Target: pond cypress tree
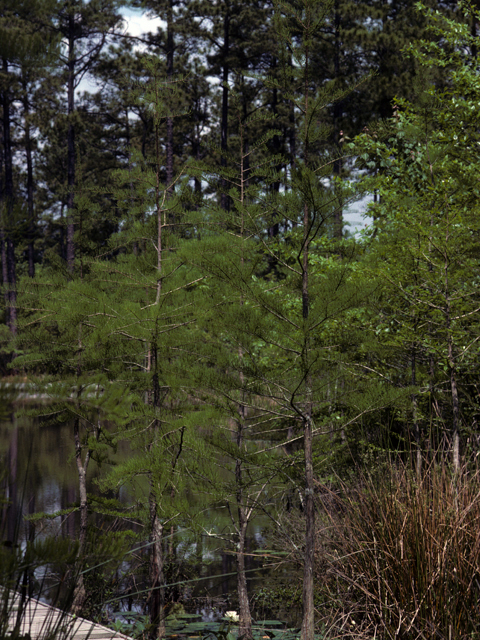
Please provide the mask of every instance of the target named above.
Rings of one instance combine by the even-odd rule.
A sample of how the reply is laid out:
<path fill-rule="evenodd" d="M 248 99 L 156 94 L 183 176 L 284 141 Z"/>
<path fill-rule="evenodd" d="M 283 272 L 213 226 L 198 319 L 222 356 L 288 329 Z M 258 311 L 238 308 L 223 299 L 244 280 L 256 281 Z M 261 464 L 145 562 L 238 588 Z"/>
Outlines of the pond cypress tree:
<path fill-rule="evenodd" d="M 237 593 L 239 608 L 239 634 L 252 638 L 252 620 L 247 586 L 245 557 L 248 525 L 262 504 L 264 494 L 278 475 L 278 469 L 269 453 L 260 454 L 255 440 L 260 437 L 263 421 L 265 397 L 252 377 L 252 359 L 256 350 L 255 339 L 245 328 L 253 311 L 248 291 L 251 281 L 263 260 L 261 248 L 255 240 L 256 227 L 265 221 L 262 210 L 262 189 L 278 179 L 275 168 L 281 158 L 264 156 L 269 140 L 276 134 L 274 130 L 248 143 L 247 131 L 270 124 L 273 118 L 261 112 L 244 117 L 244 96 L 233 94 L 230 121 L 237 121 L 224 168 L 220 174 L 207 163 L 197 167 L 203 180 L 220 189 L 228 196 L 232 206 L 225 210 L 221 199 L 216 206 L 206 198 L 198 211 L 198 241 L 184 246 L 182 254 L 185 260 L 195 264 L 201 273 L 208 274 L 198 296 L 198 304 L 203 309 L 200 325 L 206 338 L 196 349 L 202 364 L 198 386 L 202 403 L 215 406 L 217 425 L 209 440 L 218 452 L 220 465 L 227 455 L 229 478 L 223 487 L 215 490 L 216 499 L 227 506 L 232 525 L 232 545 L 235 550 L 237 573 Z"/>
<path fill-rule="evenodd" d="M 275 3 L 277 25 L 281 46 L 293 55 L 294 64 L 286 67 L 288 82 L 282 89 L 295 106 L 300 124 L 298 138 L 301 144 L 300 153 L 292 176 L 291 191 L 283 196 L 281 206 L 292 223 L 290 254 L 292 261 L 282 258 L 277 243 L 270 244 L 269 249 L 286 271 L 286 279 L 278 285 L 289 304 L 283 306 L 267 296 L 261 298 L 272 323 L 269 330 L 283 336 L 288 330 L 289 340 L 279 340 L 279 349 L 296 354 L 295 374 L 291 373 L 285 391 L 291 407 L 302 425 L 305 486 L 303 500 L 305 519 L 305 552 L 304 559 L 302 640 L 314 640 L 314 594 L 313 571 L 315 548 L 315 497 L 313 439 L 315 428 L 316 406 L 322 394 L 322 376 L 318 368 L 325 347 L 319 334 L 321 326 L 349 305 L 348 296 L 339 289 L 333 295 L 346 264 L 324 284 L 312 267 L 317 242 L 332 232 L 335 213 L 342 204 L 342 188 L 336 192 L 328 188 L 322 180 L 330 171 L 330 159 L 316 159 L 313 146 L 329 132 L 321 121 L 323 109 L 345 96 L 346 90 L 327 85 L 320 88 L 314 87 L 311 67 L 315 34 L 331 14 L 332 4 L 311 0 L 302 0 L 301 4 L 279 1 Z M 272 339 L 268 333 L 263 333 L 268 342 Z"/>
<path fill-rule="evenodd" d="M 278 181 L 278 158 L 254 155 L 278 132 L 273 131 L 246 151 L 243 143 L 245 130 L 255 124 L 248 119 L 238 129 L 238 156 L 228 154 L 229 169 L 221 172 L 222 181 L 233 186 L 228 192 L 232 205 L 226 214 L 206 202 L 204 214 L 209 221 L 193 257 L 211 276 L 225 319 L 217 318 L 219 338 L 230 351 L 230 358 L 221 371 L 234 387 L 228 392 L 218 380 L 215 387 L 217 394 L 224 394 L 237 414 L 237 438 L 240 446 L 247 431 L 248 415 L 255 424 L 269 425 L 279 435 L 285 424 L 302 425 L 304 491 L 302 501 L 306 523 L 303 590 L 304 607 L 302 635 L 310 640 L 314 632 L 313 576 L 315 525 L 313 436 L 324 431 L 315 421 L 325 422 L 325 432 L 332 429 L 321 413 L 326 403 L 325 376 L 335 379 L 336 373 L 330 344 L 326 344 L 324 331 L 333 318 L 339 319 L 355 298 L 352 286 L 343 286 L 349 266 L 346 261 L 333 268 L 338 259 L 332 245 L 330 267 L 322 274 L 313 266 L 322 253 L 321 244 L 333 230 L 334 213 L 339 203 L 340 189 L 335 193 L 323 181 L 329 173 L 329 158 L 324 165 L 312 153 L 312 146 L 327 130 L 318 123 L 323 108 L 345 94 L 330 87 L 313 91 L 309 68 L 313 35 L 328 15 L 330 7 L 318 2 L 306 0 L 300 8 L 278 2 L 277 27 L 281 40 L 295 61 L 284 70 L 285 86 L 276 80 L 276 86 L 284 98 L 294 103 L 300 127 L 298 138 L 301 144 L 288 191 L 275 197 L 275 189 L 266 197 L 266 185 Z M 289 220 L 289 230 L 280 237 L 266 233 L 272 221 Z M 245 485 L 242 479 L 245 453 L 236 460 L 238 498 L 241 502 Z M 272 257 L 276 261 L 278 275 L 266 281 L 259 277 Z M 248 634 L 248 610 L 240 610 L 240 629 Z M 283 49 L 278 58 L 289 61 Z M 330 371 L 324 369 L 327 361 L 331 362 Z M 251 170 L 245 170 L 248 155 Z M 348 199 L 347 192 L 341 191 L 342 198 Z"/>
<path fill-rule="evenodd" d="M 193 294 L 200 278 L 193 276 L 180 257 L 180 244 L 190 242 L 186 214 L 182 209 L 182 197 L 187 183 L 181 170 L 167 183 L 165 171 L 167 150 L 162 133 L 166 120 L 181 117 L 178 109 L 181 77 L 172 79 L 165 75 L 163 65 L 154 57 L 144 56 L 144 78 L 134 89 L 137 98 L 150 113 L 154 132 L 153 149 L 132 150 L 128 168 L 117 174 L 118 184 L 113 196 L 124 220 L 123 229 L 111 239 L 108 261 L 100 259 L 91 263 L 91 274 L 102 286 L 110 300 L 108 320 L 101 328 L 102 340 L 112 351 L 111 367 L 138 398 L 138 405 L 125 436 L 136 453 L 128 462 L 112 471 L 104 484 L 117 489 L 128 482 L 139 495 L 136 513 L 148 532 L 150 541 L 149 584 L 148 603 L 152 636 L 161 637 L 165 634 L 165 541 L 174 524 L 188 521 L 192 516 L 188 496 L 188 487 L 199 491 L 203 479 L 211 473 L 203 453 L 205 444 L 198 426 L 198 412 L 192 403 L 193 393 L 190 377 L 195 369 L 193 342 L 199 338 L 195 330 L 196 316 Z M 136 488 L 136 479 L 144 477 L 147 483 Z M 185 240 L 175 230 L 180 224 L 184 230 Z"/>
<path fill-rule="evenodd" d="M 74 407 L 74 437 L 81 498 L 80 554 L 84 553 L 87 525 L 88 497 L 86 493 L 85 474 L 89 461 L 100 445 L 98 435 L 105 435 L 104 422 L 109 420 L 119 428 L 129 424 L 128 439 L 143 450 L 143 455 L 130 461 L 130 468 L 121 470 L 123 482 L 144 473 L 149 483 L 147 519 L 151 538 L 151 584 L 150 611 L 153 627 L 161 636 L 164 625 L 163 529 L 165 522 L 166 498 L 187 501 L 180 484 L 190 476 L 180 473 L 185 453 L 195 435 L 189 417 L 183 415 L 187 397 L 180 373 L 184 367 L 181 344 L 186 340 L 184 332 L 191 322 L 192 307 L 187 296 L 188 275 L 177 259 L 168 213 L 179 210 L 179 198 L 168 198 L 162 182 L 163 154 L 160 144 L 160 129 L 163 117 L 179 115 L 168 109 L 175 100 L 176 83 L 164 81 L 154 61 L 145 61 L 144 81 L 137 96 L 151 113 L 155 132 L 153 156 L 133 155 L 130 167 L 118 176 L 119 188 L 111 195 L 123 217 L 124 230 L 112 238 L 110 246 L 96 259 L 85 259 L 81 277 L 72 280 L 69 269 L 46 267 L 29 286 L 23 297 L 24 317 L 21 345 L 28 353 L 15 362 L 18 366 L 44 377 L 36 383 L 52 400 L 60 402 L 59 419 L 69 414 L 69 407 Z M 81 578 L 77 585 L 74 609 L 79 612 L 86 597 Z M 109 401 L 121 392 L 123 399 L 111 414 Z M 81 435 L 81 422 L 91 426 L 91 432 L 84 440 Z M 96 403 L 100 414 L 92 421 L 91 412 Z M 166 467 L 163 462 L 168 454 L 173 463 Z M 179 344 L 172 346 L 172 338 L 178 335 Z M 89 208 L 88 198 L 84 197 L 83 207 Z M 174 180 L 179 184 L 183 180 L 180 173 Z M 142 247 L 142 252 L 134 251 L 133 246 Z M 140 515 L 146 515 L 140 506 Z"/>

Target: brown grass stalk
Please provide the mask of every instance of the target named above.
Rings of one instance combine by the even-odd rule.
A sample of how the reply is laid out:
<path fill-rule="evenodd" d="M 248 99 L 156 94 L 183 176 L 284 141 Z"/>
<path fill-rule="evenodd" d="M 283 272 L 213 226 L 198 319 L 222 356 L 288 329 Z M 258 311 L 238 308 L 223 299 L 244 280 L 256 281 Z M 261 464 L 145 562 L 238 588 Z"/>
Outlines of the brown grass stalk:
<path fill-rule="evenodd" d="M 320 569 L 317 579 L 317 587 L 332 605 L 326 608 L 330 619 L 350 619 L 350 635 L 394 639 L 432 639 L 480 638 L 480 472 L 463 469 L 456 474 L 445 464 L 430 464 L 420 479 L 409 466 L 396 464 L 369 474 L 363 473 L 352 482 L 338 482 L 336 489 L 321 489 L 322 516 L 318 530 L 317 565 Z M 346 638 L 344 625 L 342 637 Z"/>

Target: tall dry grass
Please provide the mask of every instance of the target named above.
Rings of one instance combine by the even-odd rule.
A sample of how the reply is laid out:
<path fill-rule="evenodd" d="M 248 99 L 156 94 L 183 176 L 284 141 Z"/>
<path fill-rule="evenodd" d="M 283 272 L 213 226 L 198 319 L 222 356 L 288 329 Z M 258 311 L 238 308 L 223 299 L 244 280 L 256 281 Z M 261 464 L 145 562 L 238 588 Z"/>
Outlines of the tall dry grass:
<path fill-rule="evenodd" d="M 455 475 L 446 465 L 430 465 L 419 480 L 408 466 L 387 466 L 376 473 L 362 476 L 354 482 L 342 482 L 336 490 L 320 491 L 324 511 L 319 528 L 318 561 L 322 573 L 318 577 L 320 590 L 328 591 L 330 617 L 336 615 L 338 635 L 410 639 L 437 639 L 480 638 L 480 473 L 464 470 Z"/>

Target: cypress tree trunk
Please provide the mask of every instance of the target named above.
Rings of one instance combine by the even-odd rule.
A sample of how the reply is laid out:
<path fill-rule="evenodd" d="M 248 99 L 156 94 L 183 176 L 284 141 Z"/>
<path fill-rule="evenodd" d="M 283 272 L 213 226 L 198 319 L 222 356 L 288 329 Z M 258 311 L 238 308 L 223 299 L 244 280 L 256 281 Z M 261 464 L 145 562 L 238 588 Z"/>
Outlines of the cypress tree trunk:
<path fill-rule="evenodd" d="M 151 480 L 151 490 L 149 502 L 151 526 L 150 540 L 151 544 L 150 567 L 150 586 L 151 590 L 149 598 L 149 602 L 150 622 L 152 626 L 151 638 L 162 638 L 165 634 L 165 622 L 164 609 L 165 605 L 164 586 L 165 581 L 164 574 L 163 537 L 163 526 L 157 512 L 157 502 L 155 494 L 153 490 L 153 480 Z"/>
<path fill-rule="evenodd" d="M 306 406 L 302 417 L 304 435 L 303 439 L 305 475 L 305 498 L 304 502 L 305 524 L 305 540 L 303 590 L 303 614 L 301 636 L 302 640 L 314 640 L 314 588 L 313 573 L 315 549 L 315 516 L 313 470 L 313 442 L 311 381 L 308 373 L 309 365 L 308 361 L 309 341 L 308 334 L 305 339 L 304 361 L 303 368 L 306 375 L 305 380 L 305 392 Z M 303 317 L 304 321 L 308 320 L 309 310 L 308 270 L 309 244 L 309 212 L 308 205 L 304 204 L 304 218 L 303 223 L 304 227 L 302 277 L 302 295 Z M 308 146 L 307 144 L 306 156 L 308 157 Z"/>
<path fill-rule="evenodd" d="M 88 450 L 83 463 L 82 460 L 82 446 L 80 436 L 80 421 L 78 417 L 74 420 L 74 432 L 75 454 L 79 484 L 80 506 L 79 505 L 80 515 L 79 546 L 77 555 L 80 570 L 77 570 L 76 581 L 74 592 L 74 596 L 71 608 L 72 613 L 76 614 L 80 614 L 86 599 L 86 594 L 81 564 L 86 545 L 86 541 L 88 526 L 88 500 L 86 482 L 86 472 L 88 467 L 91 451 Z"/>
<path fill-rule="evenodd" d="M 306 405 L 303 412 L 305 484 L 305 547 L 303 589 L 303 616 L 301 634 L 302 640 L 314 640 L 314 591 L 313 572 L 315 548 L 315 516 L 313 470 L 313 446 L 311 377 L 309 373 L 309 342 L 308 327 L 305 327 L 303 369 L 305 376 L 305 397 Z M 309 292 L 309 275 L 310 213 L 308 203 L 305 201 L 303 213 L 303 245 L 302 268 L 302 314 L 305 325 L 308 319 L 310 307 Z M 304 90 L 304 113 L 306 119 L 309 112 L 309 47 L 305 46 Z M 309 140 L 308 131 L 305 129 L 304 148 L 305 167 L 309 167 Z M 308 7 L 305 16 L 306 30 L 310 30 L 311 20 L 310 7 Z"/>
<path fill-rule="evenodd" d="M 163 538 L 163 525 L 158 515 L 158 499 L 155 489 L 155 480 L 150 474 L 150 490 L 149 499 L 151 552 L 150 559 L 150 587 L 149 604 L 150 622 L 152 626 L 151 638 L 162 638 L 165 634 L 165 617 L 164 613 L 165 601 L 164 584 L 165 586 L 164 567 Z M 156 441 L 160 426 L 159 414 L 160 410 L 160 392 L 158 372 L 158 354 L 155 340 L 152 345 L 151 360 L 154 368 L 153 383 L 153 405 L 157 414 L 154 421 L 152 437 L 150 444 L 150 451 L 152 451 Z M 161 249 L 159 244 L 159 255 L 161 255 Z"/>
<path fill-rule="evenodd" d="M 313 471 L 313 445 L 312 423 L 311 416 L 307 414 L 303 419 L 304 437 L 305 490 L 305 498 L 304 505 L 306 530 L 305 531 L 305 550 L 303 584 L 303 614 L 301 636 L 303 640 L 313 640 L 314 636 L 314 587 L 313 572 L 315 549 L 315 515 L 314 494 Z"/>
<path fill-rule="evenodd" d="M 236 485 L 236 495 L 238 518 L 238 542 L 236 554 L 237 576 L 237 591 L 239 603 L 239 636 L 249 640 L 252 638 L 252 621 L 249 602 L 245 569 L 245 546 L 248 521 L 243 493 L 242 462 L 239 456 L 236 461 L 235 473 Z M 245 407 L 242 403 L 239 407 L 240 417 L 238 421 L 237 432 L 237 445 L 240 453 L 243 447 L 245 416 Z"/>
<path fill-rule="evenodd" d="M 450 254 L 447 249 L 450 235 L 450 213 L 448 204 L 446 204 L 445 219 L 446 217 L 446 230 L 443 271 L 444 273 L 444 288 L 445 304 L 444 309 L 445 325 L 447 337 L 447 358 L 450 382 L 450 390 L 452 402 L 452 429 L 453 433 L 452 454 L 452 462 L 456 472 L 460 471 L 460 438 L 459 434 L 460 422 L 460 412 L 458 390 L 457 384 L 456 357 L 452 333 L 452 312 L 451 307 L 452 297 L 450 293 Z"/>
<path fill-rule="evenodd" d="M 412 402 L 414 434 L 416 446 L 416 464 L 415 462 L 417 476 L 420 480 L 422 471 L 422 453 L 420 433 L 420 428 L 418 418 L 418 409 L 417 394 L 413 393 L 411 397 Z M 411 363 L 411 381 L 412 387 L 416 387 L 416 346 L 414 342 L 412 346 Z"/>
<path fill-rule="evenodd" d="M 244 375 L 240 369 L 240 379 L 242 399 L 238 406 L 239 418 L 237 422 L 237 444 L 238 450 L 235 468 L 236 496 L 238 520 L 238 541 L 236 558 L 237 572 L 237 591 L 239 603 L 239 636 L 248 640 L 252 639 L 252 622 L 248 596 L 247 584 L 245 570 L 245 548 L 246 534 L 249 517 L 244 501 L 242 463 L 241 457 L 244 444 L 246 413 L 244 390 Z M 249 157 L 246 139 L 246 132 L 244 126 L 240 122 L 240 147 L 241 151 L 240 170 L 240 204 L 245 205 L 245 195 L 248 181 Z M 240 233 L 242 240 L 242 247 L 240 260 L 241 268 L 244 268 L 244 249 L 243 244 L 245 233 L 245 226 L 244 211 L 242 207 Z M 243 350 L 239 348 L 239 361 L 243 361 Z M 240 307 L 244 304 L 243 296 L 240 298 Z"/>
<path fill-rule="evenodd" d="M 452 462 L 456 472 L 460 471 L 460 439 L 459 435 L 460 419 L 459 397 L 458 392 L 456 370 L 456 361 L 453 340 L 451 334 L 450 300 L 447 299 L 446 313 L 447 327 L 447 348 L 450 384 L 450 388 L 452 403 L 452 427 L 453 432 L 452 455 Z"/>
<path fill-rule="evenodd" d="M 165 634 L 165 617 L 164 613 L 165 601 L 164 584 L 165 586 L 164 567 L 163 538 L 163 525 L 158 515 L 158 497 L 155 490 L 155 480 L 150 473 L 150 489 L 149 500 L 151 553 L 150 554 L 150 582 L 149 611 L 151 627 L 151 638 L 162 638 Z M 155 153 L 156 171 L 155 202 L 157 222 L 157 287 L 155 304 L 159 305 L 162 288 L 162 259 L 163 255 L 162 234 L 163 227 L 160 182 L 160 172 L 161 168 L 159 138 L 159 125 L 155 113 Z M 149 446 L 151 452 L 153 450 L 160 427 L 160 396 L 157 343 L 157 337 L 155 334 L 150 348 L 149 369 L 153 365 L 154 372 L 152 382 L 153 404 L 156 415 L 154 420 L 152 437 Z M 157 85 L 154 89 L 157 93 Z"/>
<path fill-rule="evenodd" d="M 18 515 L 19 517 L 17 500 L 18 486 L 17 476 L 18 468 L 18 429 L 15 417 L 11 415 L 12 423 L 15 425 L 11 434 L 7 460 L 8 460 L 8 473 L 7 477 L 9 501 L 8 501 L 6 522 L 7 524 L 7 540 L 14 545 L 18 542 L 19 524 Z"/>

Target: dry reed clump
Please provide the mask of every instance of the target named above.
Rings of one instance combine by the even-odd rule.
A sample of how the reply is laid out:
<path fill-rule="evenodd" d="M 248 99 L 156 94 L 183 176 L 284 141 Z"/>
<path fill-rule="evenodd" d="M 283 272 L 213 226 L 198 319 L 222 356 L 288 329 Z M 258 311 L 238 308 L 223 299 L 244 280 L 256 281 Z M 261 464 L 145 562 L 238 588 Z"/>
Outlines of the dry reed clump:
<path fill-rule="evenodd" d="M 364 475 L 354 484 L 341 483 L 336 491 L 322 492 L 323 513 L 319 530 L 319 561 L 323 571 L 319 579 L 319 588 L 329 592 L 331 618 L 336 616 L 336 627 L 341 637 L 366 635 L 371 638 L 434 639 L 480 638 L 480 473 L 463 471 L 454 475 L 446 464 L 431 465 L 419 479 L 407 466 L 386 468 L 376 474 Z"/>

